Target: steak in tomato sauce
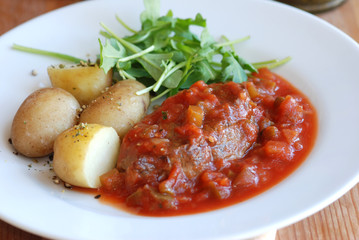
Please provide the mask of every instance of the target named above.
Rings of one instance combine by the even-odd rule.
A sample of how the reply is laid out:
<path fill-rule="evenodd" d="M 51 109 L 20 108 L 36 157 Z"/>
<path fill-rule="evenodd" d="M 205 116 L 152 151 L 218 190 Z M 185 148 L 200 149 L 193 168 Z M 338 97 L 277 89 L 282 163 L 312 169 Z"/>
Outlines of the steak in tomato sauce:
<path fill-rule="evenodd" d="M 234 82 L 207 84 L 202 81 L 197 82 L 189 88 L 165 100 L 163 104 L 137 124 L 127 133 L 122 142 L 117 168 L 102 177 L 103 191 L 119 196 L 129 206 L 145 215 L 168 215 L 208 210 L 241 201 L 269 188 L 293 171 L 304 159 L 312 147 L 316 131 L 316 115 L 314 109 L 304 95 L 283 79 L 266 69 L 262 69 L 249 78 L 248 82 L 238 83 Z"/>

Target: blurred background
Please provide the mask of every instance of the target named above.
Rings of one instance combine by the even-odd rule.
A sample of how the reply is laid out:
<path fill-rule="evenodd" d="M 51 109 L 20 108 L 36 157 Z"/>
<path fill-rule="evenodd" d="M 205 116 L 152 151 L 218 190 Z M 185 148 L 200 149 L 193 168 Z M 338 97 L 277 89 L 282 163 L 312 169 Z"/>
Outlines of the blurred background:
<path fill-rule="evenodd" d="M 276 236 L 276 240 L 299 239 L 359 239 L 359 183 L 353 189 L 336 201 L 321 211 L 303 220 L 282 229 L 279 229 Z M 278 1 L 292 5 L 310 12 L 340 29 L 357 42 L 359 42 L 359 0 L 278 0 Z M 0 0 L 0 36 L 15 27 L 35 17 L 58 8 L 81 1 L 82 0 Z M 31 234 L 0 220 L 0 240 L 24 239 L 31 240 L 46 240 L 44 238 Z"/>
<path fill-rule="evenodd" d="M 281 2 L 289 4 L 307 11 L 314 13 L 324 12 L 325 11 L 330 10 L 338 6 L 344 2 L 346 0 L 279 0 L 279 2 Z"/>

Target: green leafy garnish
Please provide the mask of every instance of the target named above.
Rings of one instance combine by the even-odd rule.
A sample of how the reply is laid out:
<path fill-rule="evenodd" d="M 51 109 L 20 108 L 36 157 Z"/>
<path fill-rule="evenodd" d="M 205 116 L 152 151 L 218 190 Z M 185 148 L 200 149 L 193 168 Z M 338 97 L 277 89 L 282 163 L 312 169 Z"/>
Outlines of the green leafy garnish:
<path fill-rule="evenodd" d="M 234 45 L 249 40 L 249 35 L 233 41 L 224 36 L 221 37 L 222 42 L 217 42 L 210 33 L 206 26 L 206 21 L 199 12 L 194 18 L 175 18 L 171 9 L 165 16 L 160 16 L 160 0 L 144 0 L 145 10 L 140 14 L 141 29 L 137 31 L 128 26 L 123 20 L 116 16 L 119 23 L 133 35 L 122 37 L 118 36 L 103 23 L 99 24 L 104 28 L 100 33 L 106 41 L 99 40 L 100 50 L 99 58 L 101 67 L 106 73 L 112 69 L 119 80 L 126 79 L 135 79 L 146 85 L 146 89 L 136 92 L 140 95 L 149 91 L 155 95 L 152 101 L 166 95 L 172 96 L 182 89 L 188 88 L 194 83 L 201 80 L 207 83 L 233 81 L 237 83 L 247 81 L 248 75 L 257 72 L 258 68 L 267 67 L 271 69 L 279 66 L 289 61 L 290 57 L 255 63 L 250 63 L 235 53 Z M 14 44 L 13 49 L 57 58 L 75 63 L 86 62 L 86 61 L 69 55 L 32 48 Z M 201 30 L 199 36 L 190 30 L 194 26 Z"/>
<path fill-rule="evenodd" d="M 135 78 L 147 85 L 147 88 L 136 93 L 141 94 L 147 92 L 152 92 L 159 96 L 167 94 L 172 95 L 176 94 L 179 90 L 187 88 L 195 82 L 199 80 L 210 83 L 232 81 L 240 83 L 247 80 L 247 75 L 257 71 L 256 67 L 238 56 L 234 51 L 233 45 L 248 39 L 248 36 L 237 40 L 231 41 L 224 37 L 225 41 L 220 43 L 214 40 L 206 26 L 206 21 L 199 12 L 194 19 L 189 18 L 185 19 L 178 18 L 174 18 L 171 10 L 164 16 L 160 16 L 159 9 L 159 0 L 144 0 L 145 9 L 141 16 L 142 27 L 139 31 L 135 31 L 126 25 L 122 20 L 117 17 L 119 21 L 126 29 L 130 29 L 133 34 L 125 37 L 119 37 L 103 23 L 100 25 L 105 29 L 100 33 L 108 39 L 106 44 L 100 43 L 101 55 L 101 62 L 100 67 L 107 72 L 112 68 L 116 71 L 120 72 L 120 76 L 132 75 L 134 78 L 136 74 L 130 74 L 131 70 L 136 69 L 136 71 L 147 72 L 147 77 L 143 74 Z M 196 26 L 202 30 L 199 36 L 191 31 L 191 26 Z M 128 56 L 128 61 L 122 60 Z"/>
<path fill-rule="evenodd" d="M 239 83 L 243 82 L 247 80 L 247 76 L 243 68 L 238 60 L 238 57 L 232 52 L 224 52 L 223 56 L 222 65 L 222 82 L 229 80 L 231 80 L 237 83 Z"/>

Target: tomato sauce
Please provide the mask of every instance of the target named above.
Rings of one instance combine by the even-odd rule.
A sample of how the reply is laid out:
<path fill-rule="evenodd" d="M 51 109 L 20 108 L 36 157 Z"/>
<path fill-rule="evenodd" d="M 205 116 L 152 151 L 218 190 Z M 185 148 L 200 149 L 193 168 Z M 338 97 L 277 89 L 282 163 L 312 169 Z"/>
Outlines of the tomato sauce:
<path fill-rule="evenodd" d="M 296 169 L 305 159 L 313 147 L 317 130 L 317 118 L 315 110 L 307 98 L 283 78 L 264 68 L 250 77 L 247 82 L 239 84 L 234 82 L 207 84 L 201 81 L 195 83 L 191 88 L 165 100 L 161 106 L 132 128 L 124 138 L 122 143 L 117 167 L 101 177 L 102 186 L 100 190 L 102 198 L 109 199 L 119 205 L 124 204 L 129 211 L 142 215 L 155 216 L 168 216 L 195 213 L 217 209 L 243 201 L 264 191 L 281 181 Z"/>

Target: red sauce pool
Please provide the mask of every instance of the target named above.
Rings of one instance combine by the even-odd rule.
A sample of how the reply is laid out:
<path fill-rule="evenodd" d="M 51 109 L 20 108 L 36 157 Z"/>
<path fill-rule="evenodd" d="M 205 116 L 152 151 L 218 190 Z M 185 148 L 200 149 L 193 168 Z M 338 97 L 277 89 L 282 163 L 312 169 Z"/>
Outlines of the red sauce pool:
<path fill-rule="evenodd" d="M 317 132 L 317 117 L 316 112 L 307 97 L 285 80 L 267 69 L 260 69 L 258 73 L 249 78 L 247 82 L 239 84 L 232 82 L 208 85 L 200 81 L 194 84 L 191 88 L 165 100 L 161 106 L 130 130 L 123 140 L 117 167 L 101 177 L 103 187 L 98 190 L 102 200 L 140 215 L 155 216 L 168 216 L 198 213 L 221 208 L 241 202 L 261 193 L 286 178 L 304 161 L 313 148 Z"/>

